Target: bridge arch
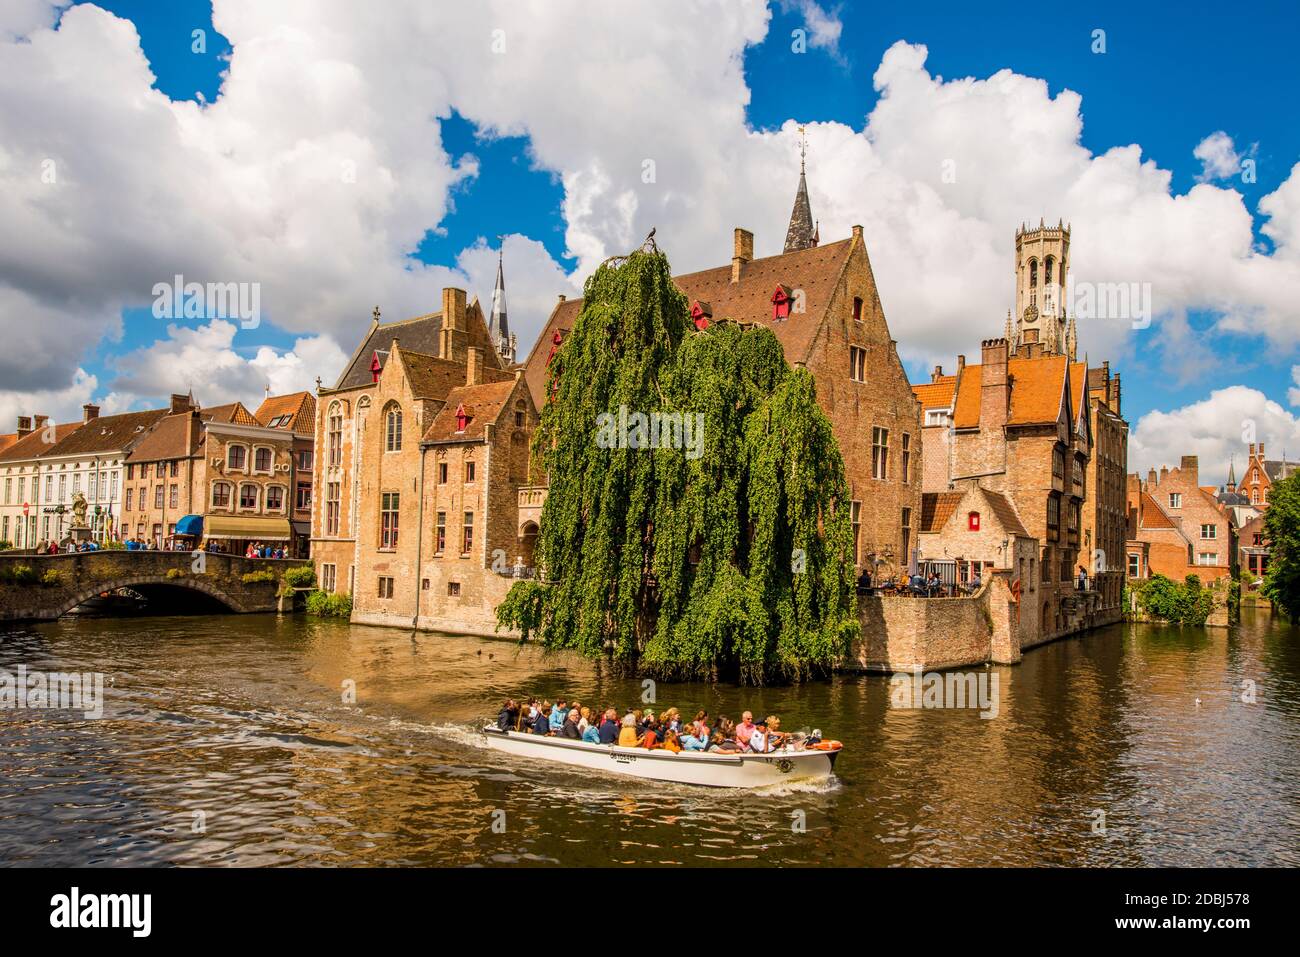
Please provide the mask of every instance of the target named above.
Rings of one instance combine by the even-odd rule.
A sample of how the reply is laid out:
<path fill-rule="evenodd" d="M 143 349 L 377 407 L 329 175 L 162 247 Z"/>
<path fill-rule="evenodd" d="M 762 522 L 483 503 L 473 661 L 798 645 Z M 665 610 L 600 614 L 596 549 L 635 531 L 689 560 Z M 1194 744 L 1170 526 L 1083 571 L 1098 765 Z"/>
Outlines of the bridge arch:
<path fill-rule="evenodd" d="M 195 591 L 205 594 L 237 613 L 244 613 L 250 610 L 225 590 L 202 578 L 191 576 L 173 578 L 157 575 L 135 575 L 87 586 L 72 593 L 71 597 L 64 598 L 50 617 L 56 618 L 61 617 L 85 602 L 104 593 L 116 591 L 118 588 L 155 585 Z"/>

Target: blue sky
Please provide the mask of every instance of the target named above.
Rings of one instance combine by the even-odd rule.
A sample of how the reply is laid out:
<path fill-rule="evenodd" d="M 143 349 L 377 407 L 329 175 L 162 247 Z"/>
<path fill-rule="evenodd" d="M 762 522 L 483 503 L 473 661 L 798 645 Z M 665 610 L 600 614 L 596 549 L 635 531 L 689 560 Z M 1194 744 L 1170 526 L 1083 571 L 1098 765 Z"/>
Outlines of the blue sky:
<path fill-rule="evenodd" d="M 1221 130 L 1257 162 L 1257 182 L 1219 184 L 1238 191 L 1253 217 L 1254 241 L 1263 254 L 1274 251 L 1255 204 L 1281 186 L 1300 157 L 1300 125 L 1282 92 L 1293 90 L 1296 15 L 1288 5 L 1263 3 L 1235 15 L 1207 3 L 1181 4 L 1175 12 L 1135 3 L 1051 4 L 1027 14 L 1019 5 L 996 9 L 962 3 L 824 5 L 820 10 L 839 22 L 838 42 L 799 54 L 791 50 L 791 31 L 808 26 L 807 4 L 776 3 L 765 39 L 743 51 L 743 79 L 751 94 L 744 120 L 753 131 L 779 131 L 787 121 L 836 122 L 859 131 L 880 97 L 871 80 L 890 47 L 900 40 L 926 45 L 925 69 L 937 79 L 986 78 L 1004 69 L 1046 81 L 1050 97 L 1068 89 L 1082 95 L 1082 146 L 1095 155 L 1126 144 L 1140 144 L 1143 157 L 1173 174 L 1169 190 L 1176 198 L 1194 188 L 1203 166 L 1192 152 L 1209 134 Z M 420 263 L 456 268 L 462 251 L 484 238 L 493 248 L 502 232 L 534 239 L 565 273 L 575 270 L 580 259 L 569 249 L 562 177 L 537 160 L 529 136 L 488 136 L 453 106 L 441 121 L 442 146 L 452 161 L 472 155 L 478 173 L 451 187 L 445 216 L 429 223 L 411 258 Z M 1208 347 L 1211 356 L 1191 375 L 1170 375 L 1171 343 L 1159 327 L 1136 335 L 1119 366 L 1126 379 L 1126 417 L 1133 423 L 1150 410 L 1173 410 L 1205 400 L 1215 389 L 1250 385 L 1286 408 L 1296 356 L 1249 333 L 1210 332 L 1221 313 L 1212 309 L 1190 308 L 1186 336 Z M 178 0 L 164 4 L 127 0 L 100 0 L 96 5 L 133 21 L 159 90 L 174 100 L 217 100 L 232 47 L 213 27 L 210 2 Z M 162 333 L 144 305 L 124 311 L 122 338 L 96 341 L 80 363 L 106 386 L 116 375 L 115 358 L 150 346 Z M 307 330 L 282 331 L 271 321 L 239 338 L 235 349 L 246 356 L 265 346 L 287 351 Z M 192 30 L 205 30 L 206 52 L 192 53 Z M 908 372 L 920 380 L 929 362 L 913 356 Z M 902 319 L 894 319 L 892 333 L 906 346 L 909 333 Z M 1010 286 L 1010 222 L 1005 223 L 1007 252 L 1003 280 Z M 1106 53 L 1094 54 L 1092 34 L 1104 29 Z M 995 315 L 979 320 L 988 335 L 1001 332 Z M 809 164 L 816 197 L 817 159 L 814 151 Z M 1034 196 L 1024 196 L 1025 209 L 1038 209 Z"/>

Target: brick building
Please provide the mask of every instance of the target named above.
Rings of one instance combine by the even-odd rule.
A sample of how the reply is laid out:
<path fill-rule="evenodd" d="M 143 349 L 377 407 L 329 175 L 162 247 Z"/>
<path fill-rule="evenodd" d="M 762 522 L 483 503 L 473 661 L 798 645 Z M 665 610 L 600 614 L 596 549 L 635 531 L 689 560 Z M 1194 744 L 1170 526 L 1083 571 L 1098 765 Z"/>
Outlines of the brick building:
<path fill-rule="evenodd" d="M 755 260 L 753 235 L 745 229 L 735 229 L 731 264 L 673 278 L 690 303 L 698 324 L 725 320 L 770 328 L 783 346 L 787 363 L 808 367 L 815 379 L 819 403 L 829 418 L 843 456 L 850 493 L 857 567 L 870 566 L 877 577 L 905 573 L 916 545 L 922 473 L 920 405 L 912 391 L 887 324 L 860 225 L 846 239 L 819 246 L 807 209 L 806 188 L 802 179 L 783 254 Z M 534 403 L 543 404 L 548 363 L 581 312 L 582 300 L 560 299 L 525 364 L 525 378 Z M 538 513 L 545 490 L 533 489 Z"/>
<path fill-rule="evenodd" d="M 1023 604 L 1032 604 L 1037 590 L 1036 564 L 1039 558 L 1038 542 L 1022 524 L 1013 504 L 1004 494 L 974 484 L 959 491 L 923 492 L 919 535 L 919 561 L 937 569 L 944 582 L 971 583 L 977 569 L 982 580 L 986 580 L 994 569 L 1014 569 L 1022 591 Z"/>
<path fill-rule="evenodd" d="M 1120 375 L 1110 371 L 1109 362 L 1103 362 L 1101 367 L 1087 369 L 1088 407 L 1093 445 L 1087 468 L 1086 487 L 1088 491 L 1082 518 L 1083 544 L 1084 563 L 1094 576 L 1093 588 L 1099 596 L 1098 615 L 1105 620 L 1119 620 L 1122 615 L 1122 593 L 1125 574 L 1127 519 L 1127 458 L 1128 424 L 1122 417 Z"/>
<path fill-rule="evenodd" d="M 353 621 L 448 630 L 491 631 L 494 609 L 508 589 L 515 566 L 531 559 L 532 528 L 521 527 L 518 505 L 521 487 L 527 486 L 531 437 L 538 418 L 520 370 L 513 369 L 500 319 L 495 334 L 489 330 L 477 299 L 467 304 L 463 290 L 443 289 L 441 312 L 381 325 L 378 314 L 333 389 L 321 389 L 317 400 L 315 494 L 312 515 L 312 550 L 322 588 L 353 595 Z"/>
<path fill-rule="evenodd" d="M 1131 578 L 1148 578 L 1157 573 L 1179 582 L 1194 573 L 1207 583 L 1233 574 L 1237 560 L 1236 532 L 1225 509 L 1217 501 L 1217 488 L 1200 486 L 1198 457 L 1184 455 L 1178 468 L 1150 469 L 1146 480 L 1135 474 L 1127 478 L 1126 574 Z"/>
<path fill-rule="evenodd" d="M 1248 448 L 1248 458 L 1240 484 L 1236 488 L 1237 492 L 1248 497 L 1251 504 L 1262 510 L 1268 509 L 1269 488 L 1273 483 L 1291 475 L 1300 469 L 1300 463 L 1291 462 L 1284 459 L 1266 459 L 1264 442 L 1250 444 Z"/>

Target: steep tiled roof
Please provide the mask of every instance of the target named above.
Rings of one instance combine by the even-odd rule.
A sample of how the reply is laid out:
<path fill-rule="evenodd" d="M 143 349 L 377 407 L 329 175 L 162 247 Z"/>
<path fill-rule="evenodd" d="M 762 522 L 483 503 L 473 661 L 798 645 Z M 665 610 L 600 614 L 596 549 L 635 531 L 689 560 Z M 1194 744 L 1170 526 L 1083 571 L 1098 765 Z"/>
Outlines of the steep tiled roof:
<path fill-rule="evenodd" d="M 7 434 L 0 434 L 0 452 L 2 452 L 14 444 L 17 440 L 17 433 L 9 433 Z"/>
<path fill-rule="evenodd" d="M 1032 537 L 1021 521 L 1013 504 L 1003 493 L 985 490 L 986 495 L 1000 524 L 1010 533 L 1027 538 Z"/>
<path fill-rule="evenodd" d="M 129 463 L 187 458 L 195 453 L 200 442 L 202 431 L 197 422 L 190 435 L 190 412 L 183 412 L 166 416 L 147 434 L 140 439 L 126 459 Z"/>
<path fill-rule="evenodd" d="M 466 378 L 466 367 L 464 363 L 410 351 L 401 347 L 399 353 L 412 394 L 417 398 L 442 400 L 453 388 L 464 385 Z M 514 375 L 484 364 L 482 374 L 485 380 L 513 381 Z"/>
<path fill-rule="evenodd" d="M 424 436 L 424 441 L 431 442 L 462 441 L 481 441 L 484 436 L 484 425 L 496 421 L 514 389 L 515 384 L 513 380 L 453 388 L 447 395 L 446 403 L 434 418 Z M 457 432 L 457 410 L 463 405 L 466 414 L 470 417 L 464 432 Z"/>
<path fill-rule="evenodd" d="M 251 412 L 239 402 L 238 401 L 228 404 L 201 409 L 201 416 L 204 421 L 213 421 L 221 423 L 255 426 L 262 425 Z"/>
<path fill-rule="evenodd" d="M 1141 495 L 1140 520 L 1140 527 L 1146 529 L 1167 529 L 1180 531 L 1179 525 L 1169 517 L 1150 494 L 1144 491 Z"/>
<path fill-rule="evenodd" d="M 965 492 L 956 491 L 952 492 L 923 492 L 922 497 L 920 531 L 924 533 L 939 532 L 965 496 Z"/>
<path fill-rule="evenodd" d="M 1086 363 L 1079 362 L 1069 364 L 1070 383 L 1072 388 L 1072 403 L 1071 412 L 1076 421 L 1082 410 L 1086 409 L 1085 392 L 1088 372 Z"/>
<path fill-rule="evenodd" d="M 55 446 L 49 454 L 59 456 L 104 453 L 132 448 L 146 433 L 169 413 L 166 408 L 98 417 L 87 422 Z"/>
<path fill-rule="evenodd" d="M 371 363 L 375 352 L 384 353 L 385 359 L 395 339 L 402 350 L 436 357 L 439 352 L 439 335 L 442 324 L 442 312 L 436 312 L 396 322 L 372 325 L 354 356 L 336 384 L 336 390 L 368 385 L 372 382 Z M 485 349 L 485 363 L 495 363 L 496 352 L 492 345 L 478 301 L 474 299 L 466 307 L 466 324 L 468 345 Z"/>
<path fill-rule="evenodd" d="M 1291 462 L 1283 460 L 1263 460 L 1263 466 L 1265 471 L 1271 481 L 1277 481 L 1287 477 L 1300 469 L 1300 463 Z"/>
<path fill-rule="evenodd" d="M 743 265 L 739 282 L 732 283 L 732 265 L 728 265 L 674 277 L 673 281 L 690 302 L 701 301 L 711 304 L 713 319 L 760 324 L 770 327 L 782 344 L 787 362 L 805 361 L 852 248 L 852 238 L 807 249 L 753 260 Z M 567 299 L 556 306 L 525 362 L 525 378 L 536 404 L 544 398 L 546 363 L 555 331 L 571 331 L 582 309 L 583 299 Z M 803 290 L 805 311 L 780 321 L 773 320 L 771 299 L 778 283 Z"/>
<path fill-rule="evenodd" d="M 279 396 L 271 396 L 266 398 L 253 415 L 264 426 L 283 429 L 303 436 L 313 436 L 315 419 L 315 397 L 310 391 L 302 391 Z M 286 420 L 272 427 L 271 423 L 283 418 Z"/>
<path fill-rule="evenodd" d="M 1052 423 L 1058 421 L 1068 365 L 1066 356 L 1054 355 L 1031 358 L 1011 358 L 1008 362 L 1008 374 L 1010 381 L 1010 405 L 1007 424 L 1014 426 Z M 955 428 L 977 428 L 980 424 L 982 380 L 982 365 L 967 365 L 961 376 L 954 413 Z"/>
<path fill-rule="evenodd" d="M 48 455 L 65 439 L 82 426 L 82 421 L 60 424 L 54 426 L 53 442 L 46 441 L 46 433 L 48 426 L 39 428 L 17 440 L 7 448 L 0 452 L 0 462 L 11 462 L 31 459 Z"/>
<path fill-rule="evenodd" d="M 957 376 L 942 376 L 933 382 L 917 384 L 912 386 L 913 392 L 924 408 L 946 408 L 951 406 L 954 397 L 957 381 Z"/>

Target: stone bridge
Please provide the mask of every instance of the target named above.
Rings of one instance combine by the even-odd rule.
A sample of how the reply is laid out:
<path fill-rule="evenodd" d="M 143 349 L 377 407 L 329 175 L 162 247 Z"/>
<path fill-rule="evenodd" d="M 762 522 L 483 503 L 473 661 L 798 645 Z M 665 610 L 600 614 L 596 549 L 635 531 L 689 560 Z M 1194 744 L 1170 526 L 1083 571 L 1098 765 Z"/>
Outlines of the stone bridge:
<path fill-rule="evenodd" d="M 0 621 L 43 620 L 56 619 L 92 597 L 124 587 L 168 586 L 206 594 L 234 613 L 275 611 L 282 575 L 290 567 L 307 564 L 301 560 L 248 559 L 238 556 L 204 553 L 200 557 L 189 552 L 104 550 L 71 554 L 41 555 L 6 552 L 0 554 Z M 244 582 L 245 574 L 267 570 L 276 576 L 274 581 Z"/>

